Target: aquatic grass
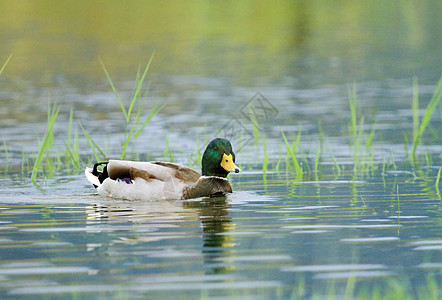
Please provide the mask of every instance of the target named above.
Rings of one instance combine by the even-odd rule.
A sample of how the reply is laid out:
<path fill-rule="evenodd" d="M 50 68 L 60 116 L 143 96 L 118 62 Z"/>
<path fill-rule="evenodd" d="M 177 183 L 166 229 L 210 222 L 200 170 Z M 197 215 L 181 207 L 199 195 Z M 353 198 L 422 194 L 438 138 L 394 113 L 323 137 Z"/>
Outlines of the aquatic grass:
<path fill-rule="evenodd" d="M 305 276 L 300 275 L 296 275 L 294 281 L 293 287 L 291 290 L 290 299 L 304 299 L 307 293 L 306 287 L 306 283 Z"/>
<path fill-rule="evenodd" d="M 257 145 L 259 144 L 259 130 L 258 121 L 256 117 L 255 112 L 252 106 L 250 106 L 249 109 L 249 115 L 251 122 L 252 126 L 252 130 L 254 138 L 254 144 Z"/>
<path fill-rule="evenodd" d="M 318 181 L 319 165 L 320 156 L 321 146 L 319 143 L 316 152 L 314 166 L 314 171 L 316 180 Z"/>
<path fill-rule="evenodd" d="M 442 168 L 439 168 L 438 174 L 437 175 L 435 184 L 437 188 L 438 187 L 441 175 Z"/>
<path fill-rule="evenodd" d="M 330 149 L 330 153 L 332 160 L 334 164 L 334 168 L 336 171 L 336 176 L 340 176 L 342 171 L 341 167 L 340 167 L 334 154 L 331 148 L 329 146 L 328 148 Z"/>
<path fill-rule="evenodd" d="M 72 150 L 66 144 L 65 157 L 65 161 L 70 162 L 71 162 L 73 168 L 79 169 L 81 166 L 81 162 L 79 156 L 78 137 L 78 133 L 76 133 L 75 138 L 75 143 Z"/>
<path fill-rule="evenodd" d="M 419 91 L 418 80 L 416 76 L 414 76 L 413 79 L 413 84 L 412 105 L 412 110 L 413 130 L 413 134 L 412 136 L 414 141 L 418 139 L 419 127 Z M 409 144 L 408 143 L 408 138 L 407 136 L 407 140 L 405 145 Z"/>
<path fill-rule="evenodd" d="M 344 299 L 353 299 L 353 296 L 355 292 L 356 283 L 357 279 L 355 276 L 349 276 L 347 280 L 346 287 L 345 285 Z"/>
<path fill-rule="evenodd" d="M 439 104 L 442 96 L 441 90 L 442 84 L 442 76 L 438 81 L 435 92 L 433 94 L 431 99 L 426 108 L 425 113 L 420 123 L 418 113 L 418 93 L 417 80 L 414 80 L 413 97 L 413 102 L 412 106 L 413 114 L 413 142 L 411 154 L 411 161 L 414 165 L 417 163 L 416 154 L 417 149 L 421 141 L 423 135 L 428 125 L 435 110 Z"/>
<path fill-rule="evenodd" d="M 267 147 L 265 135 L 263 135 L 263 150 L 264 154 L 262 170 L 263 174 L 264 180 L 266 179 L 266 174 L 268 167 L 268 160 L 269 160 L 267 151 Z"/>
<path fill-rule="evenodd" d="M 318 176 L 320 171 L 319 168 L 319 163 L 320 161 L 323 144 L 323 133 L 322 129 L 321 120 L 318 120 L 318 146 L 316 150 L 315 160 L 314 165 L 314 171 L 316 180 L 318 181 Z"/>
<path fill-rule="evenodd" d="M 391 300 L 402 299 L 406 300 L 411 299 L 415 299 L 417 295 L 419 299 L 435 300 L 440 299 L 440 294 L 438 285 L 434 275 L 428 274 L 425 278 L 423 283 L 417 286 L 413 286 L 407 277 L 395 277 L 386 279 L 382 284 L 377 284 L 373 286 L 364 284 L 354 296 L 354 299 Z"/>
<path fill-rule="evenodd" d="M 395 162 L 393 151 L 394 150 L 390 150 L 390 155 L 388 159 L 387 165 L 388 167 L 392 166 L 394 170 L 397 170 L 397 166 Z"/>
<path fill-rule="evenodd" d="M 424 156 L 425 160 L 427 166 L 432 166 L 433 164 L 432 157 L 431 153 L 430 153 L 427 151 Z"/>
<path fill-rule="evenodd" d="M 71 108 L 69 116 L 68 126 L 67 139 L 65 143 L 65 161 L 67 165 L 68 168 L 73 167 L 71 168 L 78 169 L 82 166 L 81 165 L 79 154 L 78 133 L 78 131 L 75 131 L 74 138 L 72 142 L 72 131 L 74 111 L 72 107 Z"/>
<path fill-rule="evenodd" d="M 360 175 L 369 171 L 369 168 L 374 168 L 375 165 L 369 164 L 370 157 L 372 156 L 371 152 L 371 148 L 375 133 L 375 131 L 372 127 L 367 137 L 365 137 L 363 127 L 364 127 L 365 115 L 359 116 L 357 106 L 358 101 L 357 98 L 357 92 L 356 83 L 354 83 L 351 92 L 349 89 L 349 97 L 350 119 L 349 130 L 350 144 L 353 148 L 353 171 L 355 175 Z M 365 146 L 363 154 L 362 152 L 362 147 L 364 138 L 365 140 Z"/>
<path fill-rule="evenodd" d="M 292 147 L 289 143 L 283 131 L 281 129 L 281 132 L 284 142 L 286 146 L 287 152 L 290 156 L 296 173 L 296 179 L 294 180 L 298 181 L 302 179 L 303 175 L 303 171 L 299 164 L 294 151 L 293 151 Z M 298 149 L 300 143 L 300 139 L 301 133 L 299 132 L 298 136 L 295 141 L 294 144 L 294 149 Z"/>
<path fill-rule="evenodd" d="M 349 134 L 353 148 L 354 170 L 356 172 L 358 168 L 359 164 L 359 158 L 360 140 L 359 138 L 360 134 L 358 130 L 358 125 L 357 106 L 356 85 L 354 82 L 352 91 L 349 90 L 349 99 L 350 117 Z M 359 121 L 363 123 L 363 120 Z"/>
<path fill-rule="evenodd" d="M 278 161 L 276 163 L 275 167 L 273 168 L 275 171 L 279 171 L 280 170 L 280 166 L 282 161 L 283 154 L 282 156 L 282 148 L 283 147 L 279 146 L 278 155 Z"/>
<path fill-rule="evenodd" d="M 82 123 L 79 124 L 87 140 L 89 145 L 93 152 L 96 161 L 101 161 L 105 159 L 106 157 L 106 155 L 101 149 L 98 145 L 84 128 L 81 124 Z"/>
<path fill-rule="evenodd" d="M 346 281 L 334 280 L 328 280 L 326 285 L 320 285 L 316 288 L 313 288 L 306 283 L 305 276 L 297 275 L 293 281 L 292 287 L 289 288 L 288 293 L 289 299 L 358 299 L 362 300 L 369 299 L 378 300 L 415 299 L 416 294 L 421 299 L 428 299 L 435 300 L 440 299 L 440 294 L 437 280 L 433 274 L 427 274 L 423 282 L 416 286 L 413 286 L 410 280 L 407 276 L 386 276 L 383 280 L 369 281 L 357 276 L 349 276 Z M 285 299 L 282 294 L 278 299 Z"/>
<path fill-rule="evenodd" d="M 157 114 L 164 108 L 165 104 L 166 103 L 157 102 L 146 117 L 142 124 L 137 129 L 134 135 L 133 142 L 135 142 L 141 133 L 145 128 L 152 118 Z M 140 112 L 140 111 L 141 110 L 137 111 Z"/>
<path fill-rule="evenodd" d="M 141 96 L 141 92 L 145 79 L 154 56 L 154 52 L 150 58 L 141 76 L 139 76 L 140 72 L 138 72 L 136 81 L 136 87 L 132 94 L 130 103 L 126 113 L 123 103 L 120 98 L 119 103 L 122 111 L 126 118 L 126 123 L 124 139 L 122 146 L 122 151 L 120 159 L 125 159 L 126 155 L 126 150 L 130 142 L 135 142 L 141 133 L 150 121 L 164 106 L 161 102 L 157 102 L 146 117 L 143 122 L 139 125 L 141 113 L 141 107 L 139 101 Z M 134 107 L 136 103 L 136 115 L 135 119 L 129 131 L 128 128 L 130 123 L 132 112 Z M 110 78 L 107 73 L 108 80 Z M 146 88 L 146 96 L 148 90 Z M 115 89 L 114 85 L 112 89 Z"/>
<path fill-rule="evenodd" d="M 439 198 L 440 201 L 441 195 L 439 188 L 439 183 L 440 181 L 442 168 L 439 168 L 439 170 L 436 178 L 435 185 L 435 189 L 437 194 Z"/>
<path fill-rule="evenodd" d="M 369 133 L 366 141 L 365 150 L 365 164 L 367 165 L 367 171 L 369 171 L 368 169 L 371 168 L 373 172 L 375 167 L 375 166 L 373 162 L 373 157 L 374 155 L 372 149 L 372 143 L 375 135 L 375 131 L 374 128 L 372 128 Z"/>
<path fill-rule="evenodd" d="M 122 111 L 126 120 L 126 122 L 129 122 L 129 118 L 123 103 L 115 86 L 104 64 L 101 59 L 100 57 L 99 60 L 99 61 L 102 67 L 108 81 L 114 93 Z"/>
<path fill-rule="evenodd" d="M 348 127 L 348 134 L 353 153 L 353 175 L 360 176 L 364 174 L 374 173 L 376 166 L 374 162 L 373 144 L 376 134 L 373 124 L 371 129 L 365 133 L 364 128 L 366 117 L 358 112 L 358 101 L 356 84 L 354 83 L 352 89 L 348 91 L 350 115 L 350 121 Z"/>
<path fill-rule="evenodd" d="M 372 128 L 368 132 L 363 131 L 365 116 L 358 114 L 356 90 L 356 84 L 349 94 L 350 116 L 350 121 L 348 125 L 348 129 L 354 162 L 353 173 L 357 176 L 372 171 L 373 175 L 376 168 L 381 166 L 374 163 L 373 144 L 377 132 Z M 143 94 L 142 83 L 145 79 L 152 57 L 145 69 L 139 68 L 130 102 L 128 107 L 121 102 L 120 106 L 126 126 L 124 139 L 122 145 L 121 159 L 126 158 L 129 145 L 137 139 L 153 117 L 163 108 L 164 104 L 158 102 L 149 112 L 146 118 L 141 118 L 142 112 L 139 96 Z M 296 174 L 296 180 L 303 180 L 304 174 L 312 170 L 317 180 L 322 173 L 321 166 L 321 159 L 326 152 L 323 151 L 323 134 L 321 125 L 319 120 L 318 124 L 319 142 L 316 148 L 316 154 L 299 152 L 300 146 L 301 132 L 293 135 L 293 143 L 289 143 L 285 134 L 281 131 L 286 149 L 285 155 L 286 159 L 286 170 L 294 170 Z M 72 108 L 69 115 L 68 138 L 65 143 L 64 156 L 64 165 L 62 152 L 57 152 L 55 156 L 51 156 L 47 150 L 38 166 L 43 165 L 47 176 L 53 175 L 56 168 L 67 168 L 78 169 L 81 165 L 78 142 L 78 131 L 74 132 L 73 124 L 74 112 Z M 413 121 L 413 146 L 417 139 L 421 137 L 423 132 L 422 128 L 432 128 L 425 117 L 420 121 L 416 109 L 419 105 L 417 80 L 414 84 L 413 111 L 413 120 L 417 119 L 417 122 Z M 84 128 L 80 125 L 97 161 L 105 159 L 106 155 Z M 330 149 L 329 154 L 334 164 L 335 173 L 339 176 L 345 171 L 349 171 L 349 167 L 340 166 L 334 154 Z M 262 136 L 262 140 L 264 148 L 264 161 L 262 168 L 264 176 L 268 170 L 269 164 L 269 158 L 267 152 L 266 137 Z M 388 161 L 384 160 L 382 164 L 382 174 L 386 173 L 391 166 L 396 170 L 395 160 L 391 151 Z M 168 139 L 164 151 L 164 156 L 174 159 L 174 155 Z M 440 81 L 432 100 L 436 98 L 435 109 L 440 106 Z M 425 159 L 428 166 L 434 162 L 432 154 L 428 152 L 419 157 Z M 257 125 L 254 129 L 255 140 L 261 138 Z M 279 171 L 281 160 L 283 152 L 276 165 L 270 165 Z M 407 139 L 410 135 L 404 134 L 405 146 L 409 144 Z M 433 130 L 433 136 L 438 137 L 438 130 Z M 426 113 L 431 116 L 430 109 L 431 100 Z M 201 154 L 198 146 L 198 161 L 200 161 Z M 110 80 L 111 88 L 116 90 L 115 86 Z M 249 117 L 256 118 L 252 110 Z M 311 158 L 309 163 L 306 159 L 314 156 L 314 162 Z M 106 77 L 110 78 L 109 73 L 105 70 Z M 408 160 L 412 161 L 411 156 L 416 154 L 411 154 Z M 117 92 L 116 97 L 121 100 Z M 8 151 L 4 142 L 5 151 Z M 299 155 L 305 159 L 300 160 Z"/>
<path fill-rule="evenodd" d="M 141 118 L 142 110 L 140 102 L 143 86 L 150 66 L 154 56 L 154 52 L 145 67 L 143 73 L 139 68 L 136 76 L 134 90 L 131 94 L 131 98 L 127 110 L 104 64 L 100 58 L 100 63 L 108 81 L 116 97 L 124 117 L 125 123 L 124 137 L 122 143 L 122 149 L 120 159 L 125 159 L 128 147 L 130 143 L 135 143 L 139 136 L 154 116 L 159 113 L 165 104 L 158 101 L 144 119 Z M 95 156 L 98 160 L 99 156 L 95 149 L 97 149 L 104 159 L 104 154 L 84 128 L 82 126 L 82 129 L 87 139 L 90 146 L 93 150 Z M 148 89 L 146 89 L 144 96 L 147 96 Z M 135 110 L 135 117 L 133 117 L 133 113 Z M 131 125 L 132 118 L 133 120 Z"/>
<path fill-rule="evenodd" d="M 429 274 L 427 275 L 426 276 L 426 284 L 422 285 L 417 288 L 418 294 L 421 299 L 432 299 L 437 300 L 435 299 L 440 299 L 440 292 L 439 294 L 440 287 L 433 275 Z"/>
<path fill-rule="evenodd" d="M 45 153 L 48 158 L 48 152 L 53 142 L 53 131 L 55 122 L 58 116 L 61 107 L 55 104 L 51 105 L 50 100 L 48 104 L 47 123 L 47 131 L 39 145 L 39 150 L 36 158 L 34 164 L 33 170 L 31 176 L 31 182 L 36 186 L 36 179 L 38 171 L 39 170 L 44 159 Z M 46 158 L 46 162 L 50 164 L 50 160 Z"/>
<path fill-rule="evenodd" d="M 410 162 L 410 157 L 408 145 L 409 144 L 409 140 L 406 132 L 403 133 L 404 137 L 404 146 L 405 160 L 407 164 Z"/>
<path fill-rule="evenodd" d="M 302 171 L 305 173 L 311 173 L 311 169 L 308 157 L 308 153 L 306 156 L 305 154 L 302 162 L 301 165 L 302 168 L 304 168 L 306 169 Z"/>
<path fill-rule="evenodd" d="M 25 173 L 25 169 L 26 170 L 28 165 L 28 161 L 27 157 L 26 157 L 23 149 L 22 148 L 21 155 L 21 171 L 22 177 L 23 177 Z"/>

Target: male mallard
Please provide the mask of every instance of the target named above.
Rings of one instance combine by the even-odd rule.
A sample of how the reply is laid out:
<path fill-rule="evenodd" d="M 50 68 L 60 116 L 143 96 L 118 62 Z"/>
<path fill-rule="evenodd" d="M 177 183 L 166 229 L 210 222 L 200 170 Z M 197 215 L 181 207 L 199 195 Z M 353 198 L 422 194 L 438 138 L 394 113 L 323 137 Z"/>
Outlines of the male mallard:
<path fill-rule="evenodd" d="M 202 174 L 188 167 L 168 162 L 142 162 L 118 160 L 109 160 L 108 162 L 96 163 L 93 168 L 86 167 L 85 174 L 88 180 L 96 187 L 99 195 L 124 199 L 147 199 L 151 200 L 160 199 L 187 199 L 226 193 L 232 193 L 232 188 L 226 178 L 229 172 L 240 173 L 240 168 L 235 165 L 235 156 L 230 143 L 227 139 L 217 138 L 209 143 L 202 157 Z M 104 165 L 103 172 L 97 169 L 99 165 Z"/>

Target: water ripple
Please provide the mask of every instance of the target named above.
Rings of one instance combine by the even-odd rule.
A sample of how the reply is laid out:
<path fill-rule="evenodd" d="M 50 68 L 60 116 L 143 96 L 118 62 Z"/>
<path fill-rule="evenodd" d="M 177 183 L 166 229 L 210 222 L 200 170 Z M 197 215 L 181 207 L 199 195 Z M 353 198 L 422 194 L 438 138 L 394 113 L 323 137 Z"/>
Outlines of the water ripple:
<path fill-rule="evenodd" d="M 378 242 L 382 242 L 397 241 L 400 239 L 397 237 L 373 237 L 371 238 L 348 238 L 340 239 L 341 242 L 346 242 L 363 243 Z"/>
<path fill-rule="evenodd" d="M 234 282 L 213 282 L 191 283 L 182 283 L 160 284 L 156 283 L 152 284 L 132 285 L 127 285 L 123 287 L 116 285 L 77 285 L 75 286 L 67 285 L 40 287 L 27 287 L 12 289 L 8 294 L 15 295 L 35 295 L 50 294 L 81 293 L 96 293 L 100 292 L 105 293 L 111 292 L 132 291 L 144 292 L 155 291 L 173 291 L 204 290 L 235 289 L 270 288 L 280 287 L 281 283 L 277 281 L 238 281 Z"/>
<path fill-rule="evenodd" d="M 365 270 L 384 269 L 388 268 L 384 265 L 380 264 L 332 264 L 328 265 L 306 265 L 286 267 L 281 268 L 281 271 L 288 272 L 334 272 L 338 271 L 361 270 Z"/>

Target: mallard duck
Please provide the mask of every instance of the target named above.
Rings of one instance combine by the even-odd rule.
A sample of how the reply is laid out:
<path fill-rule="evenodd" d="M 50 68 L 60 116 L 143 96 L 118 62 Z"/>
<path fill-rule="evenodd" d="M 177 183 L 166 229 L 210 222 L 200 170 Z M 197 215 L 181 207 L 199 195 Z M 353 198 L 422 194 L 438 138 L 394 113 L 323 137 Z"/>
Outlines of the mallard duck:
<path fill-rule="evenodd" d="M 217 138 L 210 142 L 204 152 L 202 159 L 202 174 L 186 166 L 168 162 L 145 162 L 118 160 L 111 160 L 94 164 L 93 168 L 86 167 L 85 172 L 86 177 L 95 187 L 100 195 L 108 197 L 133 200 L 140 199 L 156 200 L 161 199 L 186 199 L 223 194 L 232 192 L 231 186 L 226 177 L 231 172 L 237 173 L 241 171 L 239 167 L 235 165 L 235 155 L 232 150 L 231 144 L 227 139 Z M 99 166 L 104 166 L 102 171 L 97 170 Z"/>

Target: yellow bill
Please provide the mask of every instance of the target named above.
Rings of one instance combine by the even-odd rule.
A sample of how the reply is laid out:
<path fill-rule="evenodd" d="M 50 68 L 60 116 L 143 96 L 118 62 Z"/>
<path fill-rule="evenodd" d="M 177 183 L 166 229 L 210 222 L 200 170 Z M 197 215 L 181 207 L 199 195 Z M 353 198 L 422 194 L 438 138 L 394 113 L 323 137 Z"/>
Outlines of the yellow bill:
<path fill-rule="evenodd" d="M 227 155 L 224 153 L 220 164 L 222 168 L 223 168 L 228 172 L 233 172 L 237 173 L 241 171 L 239 167 L 234 164 L 232 154 Z"/>

